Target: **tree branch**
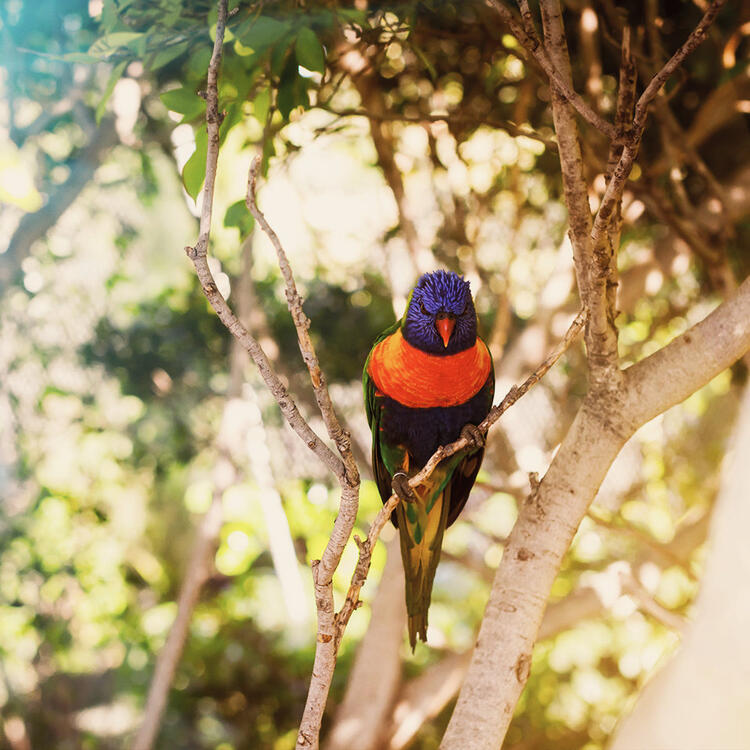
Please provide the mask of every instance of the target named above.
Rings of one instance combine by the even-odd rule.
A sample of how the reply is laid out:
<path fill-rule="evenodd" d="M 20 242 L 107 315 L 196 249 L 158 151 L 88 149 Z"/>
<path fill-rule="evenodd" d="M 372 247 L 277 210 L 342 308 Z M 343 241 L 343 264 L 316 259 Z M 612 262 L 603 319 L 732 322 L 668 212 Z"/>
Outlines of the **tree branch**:
<path fill-rule="evenodd" d="M 604 134 L 611 140 L 615 137 L 615 130 L 612 124 L 606 121 L 591 108 L 573 89 L 569 80 L 561 74 L 559 67 L 548 54 L 538 37 L 534 29 L 526 23 L 522 26 L 512 12 L 498 0 L 485 0 L 489 5 L 494 8 L 521 44 L 535 59 L 547 76 L 552 84 L 558 88 L 563 98 L 573 106 L 584 119 Z M 524 13 L 524 22 L 528 18 Z"/>
<path fill-rule="evenodd" d="M 661 88 L 671 75 L 685 59 L 705 38 L 708 29 L 726 0 L 713 0 L 699 23 L 680 48 L 651 80 L 635 105 L 635 114 L 630 135 L 603 197 L 595 219 L 592 234 L 595 245 L 606 231 L 616 205 L 620 202 L 626 181 L 630 174 L 636 157 L 645 126 L 649 106 Z"/>
<path fill-rule="evenodd" d="M 12 282 L 24 259 L 29 253 L 32 244 L 45 236 L 90 182 L 96 170 L 100 165 L 103 154 L 119 142 L 112 118 L 106 118 L 94 132 L 88 144 L 71 155 L 69 159 L 70 172 L 67 178 L 62 184 L 51 187 L 45 204 L 40 210 L 23 216 L 11 238 L 7 250 L 0 255 L 0 285 Z"/>
<path fill-rule="evenodd" d="M 635 110 L 634 127 L 635 132 L 642 132 L 644 128 L 649 106 L 661 88 L 673 73 L 682 63 L 705 39 L 707 31 L 727 0 L 714 0 L 708 7 L 701 20 L 685 42 L 672 56 L 657 74 L 650 82 L 637 102 Z"/>
<path fill-rule="evenodd" d="M 623 403 L 609 410 L 597 395 L 589 392 L 542 482 L 531 493 L 508 540 L 494 583 L 469 671 L 441 746 L 442 750 L 494 750 L 501 745 L 530 668 L 532 649 L 542 618 L 550 588 L 578 526 L 617 453 L 625 442 L 640 426 L 696 391 L 750 349 L 750 278 L 743 283 L 734 298 L 721 304 L 714 312 L 658 352 L 626 370 Z"/>
<path fill-rule="evenodd" d="M 377 121 L 392 121 L 422 123 L 440 122 L 473 125 L 479 126 L 484 125 L 495 129 L 504 130 L 513 137 L 523 136 L 542 143 L 552 151 L 557 151 L 557 142 L 530 128 L 521 126 L 510 120 L 498 120 L 489 118 L 464 115 L 459 112 L 454 112 L 442 114 L 438 113 L 411 115 L 401 112 L 387 112 L 377 113 L 367 110 L 354 108 L 350 109 L 337 110 L 326 107 L 319 107 L 338 117 L 361 117 Z"/>
<path fill-rule="evenodd" d="M 337 709 L 334 723 L 325 743 L 325 750 L 374 750 L 382 745 L 383 731 L 391 716 L 394 699 L 401 679 L 401 665 L 400 646 L 403 641 L 406 621 L 406 607 L 404 593 L 404 576 L 398 537 L 395 533 L 386 546 L 386 562 L 370 608 L 371 616 L 367 632 L 358 646 L 356 656 L 348 677 L 345 696 Z"/>
<path fill-rule="evenodd" d="M 350 437 L 341 426 L 334 409 L 324 375 L 322 371 L 309 333 L 310 321 L 304 312 L 301 298 L 298 292 L 289 261 L 277 235 L 268 223 L 264 215 L 257 206 L 256 191 L 257 174 L 261 164 L 261 156 L 256 156 L 251 165 L 248 178 L 246 204 L 261 228 L 268 237 L 277 253 L 279 267 L 285 280 L 287 304 L 297 331 L 299 347 L 310 376 L 317 403 L 329 435 L 336 445 L 347 471 L 354 482 L 359 482 L 357 468 L 351 450 Z"/>
<path fill-rule="evenodd" d="M 577 123 L 571 106 L 557 86 L 552 86 L 552 114 L 559 146 L 559 154 L 566 204 L 568 209 L 571 241 L 581 302 L 591 311 L 586 331 L 586 345 L 591 389 L 603 392 L 616 392 L 621 382 L 617 354 L 617 335 L 608 284 L 613 282 L 615 263 L 614 252 L 603 242 L 598 245 L 592 240 L 592 221 Z M 550 57 L 567 82 L 572 81 L 569 56 L 563 28 L 560 6 L 557 0 L 544 0 L 540 3 L 546 46 Z"/>
<path fill-rule="evenodd" d="M 306 703 L 297 738 L 297 748 L 317 748 L 322 717 L 331 683 L 340 641 L 349 618 L 358 604 L 353 603 L 344 623 L 335 612 L 332 580 L 352 531 L 358 510 L 359 474 L 351 448 L 350 436 L 342 428 L 336 416 L 309 332 L 310 322 L 302 308 L 302 304 L 286 254 L 276 234 L 256 204 L 256 180 L 261 158 L 256 157 L 250 168 L 246 201 L 249 209 L 274 246 L 285 282 L 288 307 L 297 331 L 299 347 L 310 375 L 317 402 L 329 434 L 334 441 L 341 457 L 342 472 L 335 472 L 341 488 L 340 509 L 328 542 L 320 560 L 313 560 L 313 573 L 318 619 L 318 628 L 315 659 Z M 318 448 L 308 444 L 316 453 Z M 347 609 L 347 601 L 341 611 Z"/>

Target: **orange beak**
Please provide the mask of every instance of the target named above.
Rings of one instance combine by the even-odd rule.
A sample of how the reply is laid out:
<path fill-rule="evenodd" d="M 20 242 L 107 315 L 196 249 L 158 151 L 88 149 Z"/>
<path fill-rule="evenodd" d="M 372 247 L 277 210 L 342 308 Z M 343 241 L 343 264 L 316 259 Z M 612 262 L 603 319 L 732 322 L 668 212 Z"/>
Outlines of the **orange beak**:
<path fill-rule="evenodd" d="M 455 318 L 450 318 L 447 317 L 443 318 L 437 318 L 435 325 L 444 343 L 444 347 L 447 347 L 451 336 L 455 326 Z"/>

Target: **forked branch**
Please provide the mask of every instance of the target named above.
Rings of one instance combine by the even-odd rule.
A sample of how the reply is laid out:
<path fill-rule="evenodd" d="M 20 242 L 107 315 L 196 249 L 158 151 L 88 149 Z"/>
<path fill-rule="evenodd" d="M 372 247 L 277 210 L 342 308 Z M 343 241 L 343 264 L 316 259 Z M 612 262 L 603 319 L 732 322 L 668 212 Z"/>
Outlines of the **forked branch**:
<path fill-rule="evenodd" d="M 662 87 L 672 74 L 699 45 L 705 39 L 707 31 L 727 0 L 714 0 L 710 4 L 696 27 L 683 44 L 651 80 L 639 98 L 635 106 L 635 113 L 630 134 L 624 146 L 622 154 L 607 187 L 596 215 L 592 232 L 594 243 L 598 242 L 605 234 L 616 205 L 620 202 L 625 184 L 631 172 L 645 127 L 649 107 Z"/>
<path fill-rule="evenodd" d="M 574 91 L 570 82 L 561 74 L 559 69 L 550 58 L 525 13 L 523 24 L 516 17 L 500 0 L 487 0 L 488 4 L 495 9 L 498 14 L 521 44 L 534 58 L 552 83 L 558 87 L 564 97 L 578 112 L 584 119 L 604 134 L 611 140 L 615 138 L 615 129 L 613 125 L 598 115 L 588 103 L 578 94 Z"/>

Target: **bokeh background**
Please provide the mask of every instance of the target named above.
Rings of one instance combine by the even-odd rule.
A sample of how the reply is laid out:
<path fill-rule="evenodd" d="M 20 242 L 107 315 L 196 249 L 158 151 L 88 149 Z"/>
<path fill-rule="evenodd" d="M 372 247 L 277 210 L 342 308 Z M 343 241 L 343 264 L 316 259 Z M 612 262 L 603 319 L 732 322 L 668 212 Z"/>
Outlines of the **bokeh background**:
<path fill-rule="evenodd" d="M 324 548 L 338 505 L 334 482 L 285 424 L 259 377 L 208 307 L 183 249 L 196 240 L 201 180 L 201 87 L 210 50 L 212 2 L 6 1 L 0 9 L 0 707 L 5 743 L 14 750 L 124 748 L 138 723 L 156 656 L 169 630 L 201 518 L 219 491 L 224 513 L 212 570 L 192 619 L 186 650 L 176 675 L 158 748 L 293 748 L 312 663 L 315 616 L 309 565 Z M 381 502 L 368 473 L 369 437 L 361 401 L 360 371 L 374 337 L 400 313 L 419 272 L 445 266 L 469 278 L 502 393 L 532 370 L 566 329 L 578 306 L 547 87 L 497 21 L 469 3 L 363 4 L 303 11 L 281 1 L 259 42 L 247 21 L 258 9 L 240 2 L 220 95 L 227 109 L 214 210 L 212 267 L 222 291 L 263 346 L 313 425 L 319 427 L 271 245 L 253 226 L 242 205 L 250 160 L 266 142 L 260 204 L 289 254 L 336 407 L 352 433 L 364 476 L 357 532 L 364 535 Z M 506 748 L 599 750 L 653 673 L 676 648 L 705 571 L 706 539 L 747 369 L 742 362 L 637 433 L 616 461 L 560 572 Z M 750 270 L 747 2 L 729 8 L 669 89 L 666 114 L 649 131 L 625 198 L 618 327 L 624 366 L 657 350 L 713 309 Z M 429 645 L 410 653 L 402 630 L 383 658 L 396 660 L 394 702 L 381 747 L 437 748 L 496 569 L 532 472 L 543 473 L 586 392 L 585 363 L 580 343 L 493 430 L 478 484 L 462 517 L 447 533 L 430 611 Z M 565 3 L 576 84 L 603 115 L 611 117 L 616 84 L 618 9 Z M 323 734 L 334 725 L 354 657 L 372 621 L 401 615 L 398 564 L 383 578 L 389 527 L 343 642 Z M 637 29 L 646 67 L 679 45 L 701 15 L 696 2 L 645 3 L 659 31 L 656 41 L 644 14 Z M 604 188 L 600 138 L 587 131 L 585 149 L 595 208 Z M 357 555 L 352 542 L 335 579 L 337 596 L 343 596 Z M 370 608 L 378 587 L 390 607 Z M 324 46 L 298 41 L 309 28 Z"/>

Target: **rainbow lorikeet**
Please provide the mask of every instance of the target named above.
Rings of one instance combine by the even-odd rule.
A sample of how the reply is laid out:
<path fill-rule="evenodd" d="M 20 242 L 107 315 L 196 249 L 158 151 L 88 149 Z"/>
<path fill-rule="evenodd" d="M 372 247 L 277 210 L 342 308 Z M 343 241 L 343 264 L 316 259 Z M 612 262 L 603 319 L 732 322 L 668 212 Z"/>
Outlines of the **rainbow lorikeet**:
<path fill-rule="evenodd" d="M 399 530 L 406 585 L 409 639 L 413 650 L 418 636 L 426 641 L 427 613 L 445 529 L 455 521 L 467 500 L 484 455 L 484 439 L 477 426 L 490 411 L 494 394 L 494 369 L 489 350 L 477 333 L 477 318 L 469 283 L 455 273 L 440 270 L 422 275 L 411 294 L 403 317 L 378 337 L 366 361 L 363 377 L 367 417 L 372 433 L 372 462 L 375 479 L 384 504 L 394 491 L 402 499 L 391 518 Z M 444 460 L 423 484 L 412 490 L 407 479 L 421 468 L 440 445 L 451 443 L 463 435 L 470 440 L 471 447 Z"/>

